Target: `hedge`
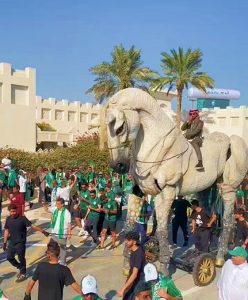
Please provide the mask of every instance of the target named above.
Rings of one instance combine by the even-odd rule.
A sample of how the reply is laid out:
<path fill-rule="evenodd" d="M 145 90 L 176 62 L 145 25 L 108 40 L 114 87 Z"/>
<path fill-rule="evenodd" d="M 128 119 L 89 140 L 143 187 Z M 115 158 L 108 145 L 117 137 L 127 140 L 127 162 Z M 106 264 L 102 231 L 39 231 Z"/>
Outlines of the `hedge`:
<path fill-rule="evenodd" d="M 0 149 L 0 159 L 2 159 L 8 152 L 12 161 L 14 166 L 18 169 L 22 169 L 26 171 L 32 172 L 36 172 L 39 167 L 46 167 L 58 169 L 60 166 L 66 169 L 70 169 L 80 165 L 86 165 L 93 164 L 95 167 L 95 169 L 104 172 L 108 172 L 109 168 L 109 154 L 107 150 L 99 150 L 99 147 L 97 141 L 89 140 L 71 147 L 63 148 L 56 148 L 53 152 L 33 153 L 23 151 L 15 149 Z"/>

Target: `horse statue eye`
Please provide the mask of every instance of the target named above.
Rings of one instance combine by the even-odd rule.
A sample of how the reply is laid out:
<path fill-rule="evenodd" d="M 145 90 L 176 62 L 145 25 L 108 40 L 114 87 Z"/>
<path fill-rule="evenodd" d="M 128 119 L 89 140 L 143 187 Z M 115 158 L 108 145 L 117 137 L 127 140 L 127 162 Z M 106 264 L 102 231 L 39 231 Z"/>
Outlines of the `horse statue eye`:
<path fill-rule="evenodd" d="M 116 135 L 120 135 L 122 132 L 123 134 L 125 122 L 123 122 L 121 126 L 116 130 Z"/>

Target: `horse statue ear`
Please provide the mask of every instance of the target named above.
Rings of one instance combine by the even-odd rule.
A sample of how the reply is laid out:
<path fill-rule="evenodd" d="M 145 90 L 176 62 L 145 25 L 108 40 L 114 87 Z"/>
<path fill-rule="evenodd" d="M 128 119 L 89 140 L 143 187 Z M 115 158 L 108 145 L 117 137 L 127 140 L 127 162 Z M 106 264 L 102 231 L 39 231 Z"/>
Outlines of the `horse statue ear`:
<path fill-rule="evenodd" d="M 109 111 L 107 111 L 106 114 L 105 122 L 107 125 L 114 121 L 116 118 L 116 117 L 113 112 Z"/>
<path fill-rule="evenodd" d="M 119 111 L 118 118 L 120 120 L 124 120 L 125 116 L 123 111 L 121 111 L 123 110 Z"/>
<path fill-rule="evenodd" d="M 125 115 L 123 111 L 121 109 L 118 114 L 118 116 L 115 123 L 114 128 L 114 129 L 116 133 L 118 129 L 122 126 L 123 126 L 124 123 L 126 119 L 125 120 Z"/>

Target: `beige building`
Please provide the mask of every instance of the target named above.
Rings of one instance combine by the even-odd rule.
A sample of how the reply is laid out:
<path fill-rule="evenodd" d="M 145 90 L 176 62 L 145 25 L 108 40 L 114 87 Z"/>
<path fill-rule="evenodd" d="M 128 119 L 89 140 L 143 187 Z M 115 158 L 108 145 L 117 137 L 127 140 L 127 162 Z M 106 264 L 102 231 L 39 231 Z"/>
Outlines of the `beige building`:
<path fill-rule="evenodd" d="M 204 109 L 201 113 L 202 119 L 204 120 L 205 128 L 205 132 L 212 132 L 216 131 L 223 132 L 229 136 L 234 135 L 242 136 L 248 146 L 248 139 L 247 135 L 248 129 L 248 107 L 244 106 L 240 106 L 239 108 L 228 107 L 225 109 L 216 108 L 212 109 Z"/>
<path fill-rule="evenodd" d="M 101 106 L 88 103 L 83 104 L 78 101 L 59 100 L 52 98 L 44 99 L 40 96 L 36 96 L 36 73 L 34 69 L 28 68 L 24 70 L 16 70 L 12 69 L 11 65 L 6 63 L 0 63 L 0 119 L 1 131 L 0 148 L 9 147 L 30 151 L 35 151 L 37 144 L 51 142 L 57 143 L 61 145 L 64 143 L 69 144 L 73 144 L 79 136 L 86 132 L 98 130 L 91 127 L 98 122 Z M 163 109 L 171 111 L 171 101 L 176 95 L 173 91 L 168 94 L 162 91 L 157 93 L 156 98 Z M 35 125 L 38 123 L 48 123 L 55 131 L 42 131 Z"/>
<path fill-rule="evenodd" d="M 25 68 L 25 70 L 16 70 L 12 69 L 10 64 L 0 63 L 0 126 L 1 130 L 0 147 L 11 147 L 20 149 L 24 149 L 28 151 L 34 151 L 36 147 L 36 131 L 35 108 L 36 86 L 36 73 L 34 69 L 29 68 Z"/>
<path fill-rule="evenodd" d="M 36 100 L 36 123 L 47 123 L 51 125 L 56 131 L 42 131 L 37 128 L 37 143 L 43 142 L 47 142 L 68 143 L 70 144 L 76 141 L 77 137 L 86 132 L 91 130 L 91 123 L 97 119 L 99 115 L 101 106 L 99 104 L 93 105 L 90 103 L 82 104 L 78 101 L 71 102 L 67 100 L 57 100 L 53 98 L 43 99 L 37 95 Z M 94 129 L 92 131 L 97 131 Z"/>

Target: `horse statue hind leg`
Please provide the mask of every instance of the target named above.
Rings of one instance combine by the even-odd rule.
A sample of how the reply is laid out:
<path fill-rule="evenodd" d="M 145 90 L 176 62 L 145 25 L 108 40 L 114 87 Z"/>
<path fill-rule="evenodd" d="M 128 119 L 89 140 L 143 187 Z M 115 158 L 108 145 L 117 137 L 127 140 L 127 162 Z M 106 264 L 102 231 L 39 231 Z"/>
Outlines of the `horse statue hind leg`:
<path fill-rule="evenodd" d="M 231 154 L 229 158 L 227 159 L 223 175 L 223 182 L 220 187 L 220 189 L 224 204 L 223 229 L 219 240 L 219 244 L 218 251 L 216 259 L 216 265 L 221 267 L 224 263 L 224 256 L 227 252 L 228 244 L 231 232 L 233 228 L 234 222 L 233 217 L 235 198 L 236 200 L 236 190 L 244 178 L 247 172 L 248 162 L 248 151 L 244 141 L 240 137 L 236 136 L 230 136 L 230 146 Z"/>

